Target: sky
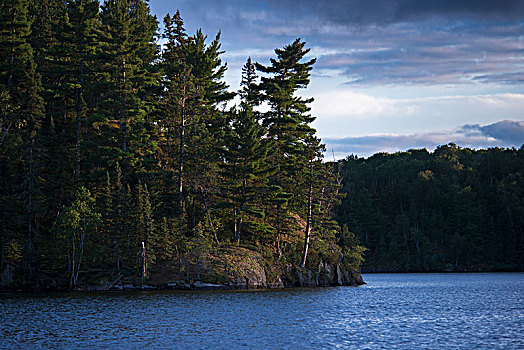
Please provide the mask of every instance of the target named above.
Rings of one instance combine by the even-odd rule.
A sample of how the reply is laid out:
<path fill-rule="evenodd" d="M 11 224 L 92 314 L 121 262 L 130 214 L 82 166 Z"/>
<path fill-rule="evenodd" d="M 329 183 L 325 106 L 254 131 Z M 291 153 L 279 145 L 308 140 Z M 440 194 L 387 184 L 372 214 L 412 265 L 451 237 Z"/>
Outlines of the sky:
<path fill-rule="evenodd" d="M 453 142 L 461 146 L 475 148 L 500 147 L 521 147 L 524 143 L 524 0 L 229 0 L 150 0 L 150 7 L 161 22 L 166 13 L 173 13 L 179 8 L 189 34 L 200 28 L 212 40 L 220 30 L 224 61 L 229 65 L 225 78 L 232 91 L 239 88 L 241 68 L 249 55 L 254 61 L 267 65 L 275 50 L 301 38 L 311 50 L 308 56 L 317 58 L 308 89 L 300 92 L 302 96 L 313 97 L 312 114 L 317 118 L 313 125 L 326 145 L 330 157 L 343 158 L 351 154 L 366 157 L 378 152 L 393 152 L 424 147 L 431 151 L 438 145 Z"/>

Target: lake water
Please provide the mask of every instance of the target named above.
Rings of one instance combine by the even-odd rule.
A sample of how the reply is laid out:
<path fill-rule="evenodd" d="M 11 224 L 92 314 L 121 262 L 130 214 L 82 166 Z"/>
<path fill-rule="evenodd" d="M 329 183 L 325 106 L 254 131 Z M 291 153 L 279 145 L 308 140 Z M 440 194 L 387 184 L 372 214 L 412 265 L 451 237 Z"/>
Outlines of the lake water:
<path fill-rule="evenodd" d="M 60 349 L 105 348 L 116 349 L 139 348 L 222 348 L 226 349 L 251 348 L 354 348 L 358 349 L 403 348 L 524 349 L 524 273 L 497 273 L 493 274 L 374 274 L 364 275 L 367 286 L 236 292 L 155 292 L 133 293 L 26 295 L 0 296 L 0 348 L 47 348 Z"/>

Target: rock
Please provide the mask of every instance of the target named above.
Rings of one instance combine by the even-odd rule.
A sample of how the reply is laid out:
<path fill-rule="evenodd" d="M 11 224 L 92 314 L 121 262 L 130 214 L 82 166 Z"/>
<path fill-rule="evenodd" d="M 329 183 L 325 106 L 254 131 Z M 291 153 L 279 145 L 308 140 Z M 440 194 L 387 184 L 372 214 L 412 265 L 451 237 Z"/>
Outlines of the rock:
<path fill-rule="evenodd" d="M 296 273 L 298 281 L 298 285 L 301 287 L 315 287 L 317 284 L 315 279 L 311 271 L 307 269 L 296 268 Z"/>
<path fill-rule="evenodd" d="M 195 281 L 192 286 L 197 289 L 226 289 L 227 287 L 226 285 L 220 284 L 204 283 L 200 281 Z"/>
<path fill-rule="evenodd" d="M 231 288 L 236 289 L 247 289 L 248 287 L 248 283 L 246 277 L 239 277 L 237 278 L 230 278 L 228 283 Z"/>
<path fill-rule="evenodd" d="M 184 256 L 178 263 L 167 264 L 148 280 L 148 284 L 159 287 L 174 289 L 256 289 L 271 288 L 332 286 L 349 285 L 356 286 L 364 283 L 358 272 L 346 271 L 342 264 L 320 262 L 316 267 L 311 270 L 306 269 L 286 263 L 275 263 L 269 264 L 266 258 L 259 252 L 242 247 L 226 247 L 205 254 Z M 198 280 L 191 285 L 187 284 L 193 280 Z"/>
<path fill-rule="evenodd" d="M 266 278 L 266 274 L 264 269 L 260 267 L 260 269 L 255 270 L 253 274 L 247 277 L 247 288 L 250 289 L 265 288 L 267 287 Z"/>
<path fill-rule="evenodd" d="M 283 282 L 281 278 L 282 277 L 278 277 L 278 278 L 275 282 L 269 283 L 266 284 L 266 287 L 270 289 L 280 289 L 285 287 Z"/>
<path fill-rule="evenodd" d="M 342 273 L 341 272 L 340 264 L 337 264 L 336 269 L 336 285 L 341 286 L 343 285 Z"/>
<path fill-rule="evenodd" d="M 140 288 L 140 289 L 145 290 L 155 290 L 158 288 L 153 286 L 147 285 L 142 285 Z"/>
<path fill-rule="evenodd" d="M 122 286 L 122 290 L 126 290 L 130 291 L 137 290 L 139 289 L 132 284 L 123 284 Z"/>
<path fill-rule="evenodd" d="M 319 286 L 328 286 L 333 285 L 333 280 L 332 269 L 330 265 L 329 264 L 325 264 L 321 261 L 319 264 L 317 272 L 316 281 L 316 285 Z"/>
<path fill-rule="evenodd" d="M 342 285 L 347 286 L 356 286 L 365 284 L 365 283 L 362 278 L 362 277 L 359 273 L 352 271 L 346 271 L 343 267 L 339 266 L 340 274 L 342 282 Z"/>

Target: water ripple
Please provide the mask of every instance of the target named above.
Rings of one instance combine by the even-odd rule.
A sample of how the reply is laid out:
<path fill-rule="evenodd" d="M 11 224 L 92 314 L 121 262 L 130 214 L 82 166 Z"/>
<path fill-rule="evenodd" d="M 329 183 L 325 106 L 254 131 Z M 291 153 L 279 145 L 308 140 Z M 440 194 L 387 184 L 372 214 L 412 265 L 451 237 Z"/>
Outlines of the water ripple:
<path fill-rule="evenodd" d="M 506 274 L 415 274 L 365 275 L 368 285 L 356 288 L 349 287 L 240 292 L 160 292 L 97 294 L 56 294 L 41 296 L 0 296 L 0 348 L 15 349 L 29 348 L 76 349 L 109 348 L 113 349 L 154 348 L 194 348 L 198 349 L 265 348 L 288 349 L 292 348 L 395 349 L 433 349 L 440 348 L 483 349 L 487 348 L 524 349 L 524 273 Z"/>

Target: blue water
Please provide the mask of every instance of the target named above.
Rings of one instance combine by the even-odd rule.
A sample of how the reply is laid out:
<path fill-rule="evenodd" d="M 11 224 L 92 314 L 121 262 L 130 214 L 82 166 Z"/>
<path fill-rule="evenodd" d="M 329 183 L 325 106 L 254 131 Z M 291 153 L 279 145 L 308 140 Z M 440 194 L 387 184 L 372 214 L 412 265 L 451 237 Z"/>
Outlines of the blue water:
<path fill-rule="evenodd" d="M 365 275 L 366 286 L 238 292 L 172 292 L 84 294 L 60 294 L 32 296 L 0 296 L 0 348 L 43 348 L 64 349 L 103 348 L 116 349 L 139 348 L 229 348 L 337 348 L 374 349 L 383 348 L 422 349 L 451 348 L 474 349 L 524 349 L 524 273 L 497 273 L 493 274 L 373 274 Z"/>

